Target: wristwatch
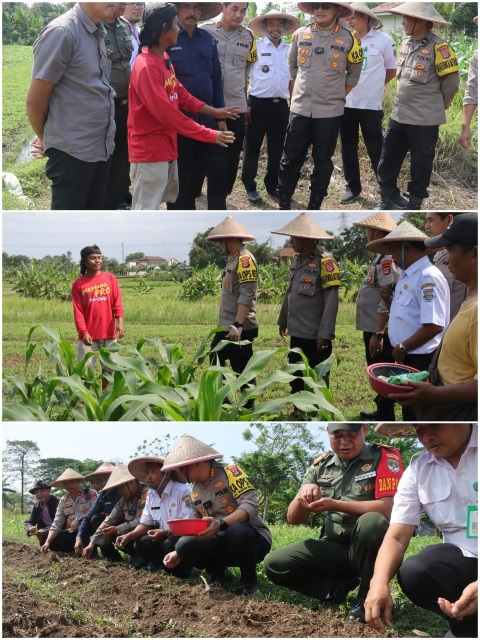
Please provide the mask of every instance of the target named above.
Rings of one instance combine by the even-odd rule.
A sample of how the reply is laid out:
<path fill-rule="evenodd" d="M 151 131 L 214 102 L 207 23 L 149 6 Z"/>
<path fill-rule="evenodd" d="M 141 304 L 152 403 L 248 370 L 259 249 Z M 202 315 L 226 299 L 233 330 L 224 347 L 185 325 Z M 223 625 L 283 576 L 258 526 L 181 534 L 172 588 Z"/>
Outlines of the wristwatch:
<path fill-rule="evenodd" d="M 243 328 L 244 324 L 237 321 L 236 320 L 233 324 L 234 327 L 239 328 Z"/>
<path fill-rule="evenodd" d="M 384 333 L 380 332 L 377 332 L 374 334 L 375 336 L 378 340 L 382 340 L 384 337 Z"/>
<path fill-rule="evenodd" d="M 229 526 L 227 522 L 223 519 L 221 518 L 217 520 L 220 524 L 220 528 L 218 529 L 222 532 L 226 530 Z"/>
<path fill-rule="evenodd" d="M 403 344 L 402 341 L 398 346 L 400 351 L 405 354 L 408 354 L 408 350 L 407 349 Z"/>

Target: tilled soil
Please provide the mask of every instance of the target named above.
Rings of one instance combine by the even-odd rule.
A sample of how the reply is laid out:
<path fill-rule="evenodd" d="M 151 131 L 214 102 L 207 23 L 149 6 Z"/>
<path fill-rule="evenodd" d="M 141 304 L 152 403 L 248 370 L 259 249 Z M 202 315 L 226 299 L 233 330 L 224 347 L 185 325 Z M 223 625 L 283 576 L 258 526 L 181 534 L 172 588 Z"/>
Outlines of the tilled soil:
<path fill-rule="evenodd" d="M 163 575 L 138 572 L 118 564 L 107 564 L 102 561 L 88 561 L 52 552 L 42 556 L 37 548 L 12 541 L 4 541 L 3 546 L 3 637 L 187 637 L 280 637 L 291 638 L 330 637 L 359 638 L 382 637 L 365 625 L 347 622 L 341 613 L 330 611 L 312 611 L 280 602 L 269 602 L 237 596 L 217 588 L 207 591 L 200 577 L 188 583 Z"/>

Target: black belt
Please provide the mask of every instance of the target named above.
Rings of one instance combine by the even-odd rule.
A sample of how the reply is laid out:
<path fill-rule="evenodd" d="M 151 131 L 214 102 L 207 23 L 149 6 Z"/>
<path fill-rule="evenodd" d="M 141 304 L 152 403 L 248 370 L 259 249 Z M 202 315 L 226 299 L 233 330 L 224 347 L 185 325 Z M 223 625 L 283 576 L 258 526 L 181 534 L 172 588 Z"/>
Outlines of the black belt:
<path fill-rule="evenodd" d="M 274 103 L 276 104 L 277 103 L 287 102 L 287 99 L 283 98 L 261 98 L 254 96 L 250 96 L 250 99 L 260 100 L 273 102 Z"/>
<path fill-rule="evenodd" d="M 117 97 L 115 98 L 114 99 L 115 103 L 119 103 L 122 106 L 124 106 L 128 104 L 128 98 L 126 97 L 123 98 Z"/>

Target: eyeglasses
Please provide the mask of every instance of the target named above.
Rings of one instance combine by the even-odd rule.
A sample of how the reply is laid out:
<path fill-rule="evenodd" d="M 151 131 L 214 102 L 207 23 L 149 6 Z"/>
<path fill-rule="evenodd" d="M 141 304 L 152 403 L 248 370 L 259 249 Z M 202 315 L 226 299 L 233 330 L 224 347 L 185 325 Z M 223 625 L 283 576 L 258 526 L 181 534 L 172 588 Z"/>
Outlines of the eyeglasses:
<path fill-rule="evenodd" d="M 334 6 L 333 3 L 311 3 L 311 6 L 313 10 L 319 9 L 320 8 L 324 10 L 328 10 L 332 8 Z"/>
<path fill-rule="evenodd" d="M 356 432 L 353 432 L 346 431 L 339 433 L 335 432 L 333 433 L 329 433 L 330 438 L 339 443 L 342 439 L 346 440 L 351 441 L 355 440 L 358 436 L 361 430 L 360 430 Z"/>
<path fill-rule="evenodd" d="M 145 7 L 145 3 L 141 2 L 137 3 L 127 3 L 128 6 L 133 7 L 143 8 Z"/>

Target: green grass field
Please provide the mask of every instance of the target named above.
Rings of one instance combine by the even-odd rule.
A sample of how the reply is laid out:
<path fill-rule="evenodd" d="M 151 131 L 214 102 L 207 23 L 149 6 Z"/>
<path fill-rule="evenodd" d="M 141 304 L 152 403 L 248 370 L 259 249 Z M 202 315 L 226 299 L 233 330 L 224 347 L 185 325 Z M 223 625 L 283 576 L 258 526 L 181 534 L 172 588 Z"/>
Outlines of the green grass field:
<path fill-rule="evenodd" d="M 403 594 L 399 588 L 395 578 L 391 584 L 391 588 L 395 606 L 392 630 L 402 637 L 411 637 L 413 629 L 420 629 L 431 637 L 442 637 L 447 629 L 446 624 L 440 617 L 415 607 Z M 315 599 L 302 596 L 290 590 L 275 585 L 266 579 L 259 564 L 258 575 L 262 593 L 259 597 L 265 601 L 282 602 L 308 609 L 315 609 L 318 605 Z M 320 531 L 304 526 L 292 526 L 285 524 L 268 525 L 272 533 L 273 541 L 272 550 L 309 538 L 317 538 Z M 2 516 L 2 528 L 3 538 L 17 541 L 36 547 L 38 543 L 36 538 L 28 538 L 25 534 L 22 523 L 28 517 L 4 510 Z M 32 566 L 32 578 L 21 576 L 23 583 L 31 581 L 31 590 L 38 594 L 43 594 L 48 601 L 48 592 L 56 589 L 57 585 L 51 583 L 51 578 L 39 576 Z M 421 537 L 423 538 L 413 538 L 407 552 L 406 557 L 419 552 L 426 546 L 440 542 L 440 538 Z M 340 610 L 346 614 L 351 606 L 354 593 L 353 591 L 347 602 L 340 606 Z M 83 615 L 80 610 L 77 615 Z"/>
<path fill-rule="evenodd" d="M 140 338 L 159 338 L 165 343 L 177 343 L 182 345 L 187 357 L 193 357 L 201 341 L 217 323 L 218 299 L 213 298 L 194 303 L 179 300 L 180 285 L 173 283 L 155 283 L 154 289 L 146 295 L 139 296 L 134 293 L 135 286 L 132 279 L 120 279 L 124 302 L 126 335 L 121 343 L 128 347 L 134 347 Z M 75 345 L 76 337 L 71 303 L 48 300 L 36 300 L 19 297 L 8 283 L 3 284 L 3 361 L 4 373 L 9 375 L 20 374 L 30 380 L 34 378 L 40 365 L 45 373 L 53 368 L 41 350 L 36 350 L 25 375 L 25 349 L 28 330 L 35 325 L 42 325 L 58 330 L 63 337 Z M 355 330 L 355 305 L 351 303 L 341 303 L 337 321 L 337 336 L 334 342 L 334 352 L 340 359 L 338 366 L 334 366 L 330 377 L 334 403 L 348 419 L 358 419 L 360 409 L 374 410 L 373 395 L 365 372 L 366 366 L 361 332 Z M 260 336 L 254 343 L 254 350 L 273 349 L 288 343 L 279 336 L 276 322 L 280 304 L 259 304 L 257 312 L 260 325 Z M 267 400 L 288 395 L 289 389 L 288 385 L 278 385 L 261 399 Z M 285 356 L 275 356 L 263 375 L 282 366 L 286 361 Z M 153 348 L 146 347 L 142 351 L 146 356 L 155 354 Z M 41 340 L 44 333 L 39 329 L 34 336 Z"/>

